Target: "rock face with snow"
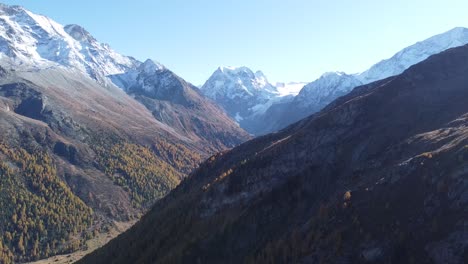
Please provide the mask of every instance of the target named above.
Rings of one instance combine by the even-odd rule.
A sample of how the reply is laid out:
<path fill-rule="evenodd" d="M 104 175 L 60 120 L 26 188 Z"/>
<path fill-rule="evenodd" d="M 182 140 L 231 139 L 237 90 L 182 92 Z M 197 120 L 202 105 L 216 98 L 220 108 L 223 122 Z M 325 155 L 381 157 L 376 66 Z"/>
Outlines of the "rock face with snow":
<path fill-rule="evenodd" d="M 269 83 L 265 75 L 260 71 L 254 72 L 250 69 L 246 67 L 219 67 L 201 88 L 202 92 L 218 104 L 226 111 L 228 115 L 235 119 L 243 129 L 253 134 L 258 134 L 259 130 L 263 129 L 263 121 L 265 112 L 274 104 L 282 102 L 290 101 L 295 94 L 293 90 L 302 84 L 282 84 L 279 88 Z"/>
<path fill-rule="evenodd" d="M 315 108 L 319 110 L 337 98 L 350 92 L 351 89 L 362 84 L 355 75 L 351 75 L 341 72 L 329 72 L 324 74 L 318 79 L 313 82 L 306 85 L 294 99 L 292 104 L 302 108 Z"/>
<path fill-rule="evenodd" d="M 39 69 L 48 67 L 63 66 L 86 73 L 92 78 L 102 83 L 107 82 L 106 75 L 122 73 L 139 65 L 141 63 L 131 57 L 121 55 L 110 48 L 108 45 L 97 42 L 85 29 L 77 25 L 73 25 L 63 26 L 45 16 L 35 14 L 19 6 L 9 6 L 0 4 L 0 52 L 12 59 L 15 64 L 26 65 L 30 67 Z"/>
<path fill-rule="evenodd" d="M 279 130 L 320 110 L 337 98 L 350 92 L 353 88 L 363 84 L 355 75 L 351 75 L 341 72 L 329 72 L 324 74 L 318 79 L 306 85 L 300 90 L 299 94 L 290 100 L 276 103 L 269 107 L 257 122 L 258 126 L 256 133 L 260 135 L 265 134 Z"/>
<path fill-rule="evenodd" d="M 457 27 L 449 31 L 434 36 L 410 46 L 400 51 L 390 58 L 382 61 L 376 64 L 366 71 L 356 76 L 365 84 L 379 80 L 402 73 L 405 70 L 411 66 L 424 60 L 430 56 L 451 48 L 461 46 L 468 43 L 468 28 Z"/>
<path fill-rule="evenodd" d="M 210 100 L 204 97 L 198 88 L 187 82 L 162 65 L 151 60 L 147 60 L 137 68 L 126 73 L 117 75 L 111 76 L 112 81 L 119 86 L 148 108 L 157 120 L 175 129 L 178 133 L 207 146 L 213 146 L 213 150 L 229 148 L 237 145 L 251 137 L 228 117 L 222 109 Z"/>
<path fill-rule="evenodd" d="M 258 109 L 274 97 L 277 91 L 275 87 L 269 83 L 263 73 L 259 71 L 255 73 L 247 67 L 241 67 L 237 68 L 231 67 L 219 67 L 201 88 L 205 95 L 216 102 L 225 109 L 228 114 L 243 126 L 247 124 L 253 115 L 257 114 L 262 109 Z"/>

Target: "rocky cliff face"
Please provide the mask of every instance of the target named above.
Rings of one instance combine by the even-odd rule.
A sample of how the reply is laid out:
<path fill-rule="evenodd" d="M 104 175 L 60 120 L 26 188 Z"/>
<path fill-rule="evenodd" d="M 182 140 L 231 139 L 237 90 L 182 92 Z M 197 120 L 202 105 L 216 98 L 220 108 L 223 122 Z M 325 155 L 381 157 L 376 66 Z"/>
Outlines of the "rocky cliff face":
<path fill-rule="evenodd" d="M 468 208 L 467 192 L 468 150 L 468 78 L 468 45 L 446 51 L 410 68 L 400 75 L 354 89 L 349 95 L 342 97 L 321 111 L 277 133 L 257 138 L 230 151 L 212 157 L 170 194 L 158 203 L 138 224 L 103 248 L 83 259 L 81 263 L 127 263 L 132 262 L 223 263 L 355 263 L 359 262 L 372 263 L 465 263 L 467 259 L 466 212 Z"/>
<path fill-rule="evenodd" d="M 224 109 L 227 114 L 239 123 L 241 127 L 254 135 L 256 130 L 258 119 L 257 117 L 262 117 L 264 113 L 273 102 L 278 101 L 279 92 L 276 87 L 269 83 L 267 79 L 263 73 L 259 71 L 255 73 L 247 67 L 219 67 L 201 88 L 204 95 L 211 99 Z"/>

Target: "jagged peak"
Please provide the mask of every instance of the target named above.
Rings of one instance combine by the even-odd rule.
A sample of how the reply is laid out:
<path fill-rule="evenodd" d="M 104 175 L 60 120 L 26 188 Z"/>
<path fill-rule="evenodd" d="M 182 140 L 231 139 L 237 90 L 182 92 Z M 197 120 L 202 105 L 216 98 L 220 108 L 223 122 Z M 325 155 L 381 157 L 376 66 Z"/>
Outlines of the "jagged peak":
<path fill-rule="evenodd" d="M 264 79 L 267 80 L 267 78 L 263 72 L 259 70 L 255 72 L 255 77 L 260 79 Z"/>
<path fill-rule="evenodd" d="M 98 42 L 92 35 L 81 26 L 73 24 L 64 26 L 46 16 L 34 13 L 20 6 L 11 6 L 0 3 L 0 15 L 2 18 L 0 25 L 0 31 L 8 32 L 3 40 L 5 44 L 1 52 L 7 56 L 15 59 L 16 62 L 29 67 L 37 68 L 54 66 L 58 65 L 75 68 L 82 72 L 87 74 L 92 78 L 102 83 L 108 83 L 106 76 L 121 73 L 130 69 L 134 69 L 141 63 L 136 60 L 118 53 L 111 49 L 109 45 Z"/>
<path fill-rule="evenodd" d="M 362 73 L 358 76 L 363 83 L 367 83 L 385 78 L 390 76 L 399 74 L 411 66 L 424 60 L 430 56 L 441 52 L 447 49 L 464 45 L 468 43 L 468 28 L 460 27 L 455 27 L 445 32 L 435 35 L 405 48 L 394 55 L 390 58 L 381 61 Z"/>
<path fill-rule="evenodd" d="M 454 27 L 454 28 L 443 33 L 437 35 L 435 36 L 450 35 L 455 37 L 458 36 L 464 36 L 468 35 L 468 28 L 462 27 Z"/>
<path fill-rule="evenodd" d="M 160 63 L 151 59 L 147 59 L 146 61 L 139 66 L 139 70 L 141 71 L 149 74 L 157 72 L 165 69 L 164 65 L 163 65 Z"/>
<path fill-rule="evenodd" d="M 5 13 L 10 15 L 19 13 L 20 12 L 25 12 L 26 10 L 25 8 L 19 5 L 9 5 L 1 3 L 0 4 L 0 11 L 4 12 Z"/>
<path fill-rule="evenodd" d="M 328 78 L 334 76 L 345 76 L 349 75 L 344 72 L 340 71 L 328 71 L 330 72 L 326 72 L 321 75 L 320 78 Z"/>
<path fill-rule="evenodd" d="M 254 75 L 253 71 L 249 68 L 245 66 L 238 66 L 240 67 L 234 66 L 222 66 L 218 67 L 217 71 L 226 74 L 237 75 L 241 73 L 246 73 L 252 76 L 254 76 Z"/>
<path fill-rule="evenodd" d="M 64 27 L 65 32 L 67 33 L 76 40 L 82 42 L 87 42 L 92 43 L 90 42 L 95 42 L 96 40 L 88 31 L 79 25 L 73 24 L 69 24 Z"/>

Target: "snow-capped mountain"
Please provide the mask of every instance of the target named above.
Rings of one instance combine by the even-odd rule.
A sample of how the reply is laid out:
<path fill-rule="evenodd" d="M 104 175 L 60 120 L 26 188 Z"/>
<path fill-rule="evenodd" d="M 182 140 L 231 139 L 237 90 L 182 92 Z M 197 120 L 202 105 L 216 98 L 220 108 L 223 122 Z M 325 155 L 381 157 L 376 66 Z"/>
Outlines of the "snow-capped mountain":
<path fill-rule="evenodd" d="M 216 100 L 228 97 L 234 99 L 247 99 L 254 98 L 267 99 L 273 96 L 276 92 L 276 88 L 270 84 L 264 74 L 260 71 L 254 72 L 250 69 L 246 67 L 219 67 L 202 87 L 204 94 L 210 98 Z"/>
<path fill-rule="evenodd" d="M 450 48 L 461 46 L 468 43 L 468 28 L 457 27 L 444 33 L 436 35 L 425 40 L 410 46 L 400 51 L 390 58 L 382 61 L 376 64 L 369 69 L 356 76 L 365 84 L 399 74 L 411 66 L 424 60 L 430 56 L 441 52 Z"/>
<path fill-rule="evenodd" d="M 420 62 L 432 55 L 437 54 L 447 49 L 467 44 L 468 42 L 468 29 L 464 28 L 454 28 L 454 29 L 419 42 L 400 51 L 390 58 L 377 63 L 367 70 L 359 74 L 348 74 L 341 72 L 332 72 L 326 73 L 316 80 L 304 86 L 297 96 L 292 100 L 286 103 L 282 102 L 273 104 L 266 110 L 262 116 L 258 116 L 256 121 L 257 127 L 255 134 L 263 134 L 279 130 L 287 126 L 320 110 L 339 97 L 345 95 L 358 86 L 366 84 L 399 74 L 411 66 Z"/>
<path fill-rule="evenodd" d="M 294 103 L 303 108 L 312 107 L 319 110 L 338 97 L 348 93 L 355 87 L 361 85 L 366 84 L 399 74 L 411 66 L 420 62 L 426 59 L 430 56 L 451 48 L 467 44 L 468 42 L 468 29 L 464 28 L 454 28 L 454 29 L 432 37 L 408 47 L 397 53 L 393 56 L 374 65 L 370 68 L 362 73 L 358 74 L 348 74 L 341 72 L 324 73 L 320 78 L 304 87 L 294 101 Z"/>
<path fill-rule="evenodd" d="M 268 103 L 279 94 L 276 87 L 269 83 L 265 75 L 260 71 L 254 72 L 250 69 L 246 67 L 219 67 L 201 88 L 202 92 L 208 97 L 224 108 L 227 113 L 242 125 L 244 123 L 253 116 L 263 113 L 268 107 Z"/>
<path fill-rule="evenodd" d="M 426 59 L 430 56 L 441 52 L 447 49 L 463 45 L 468 43 L 468 29 L 464 28 L 455 28 L 447 32 L 432 37 L 408 47 L 397 53 L 393 56 L 374 65 L 370 68 L 362 73 L 358 74 L 347 74 L 343 72 L 331 72 L 323 74 L 319 79 L 305 86 L 295 98 L 293 104 L 301 108 L 312 108 L 318 111 L 335 99 L 350 92 L 354 87 L 387 78 L 388 77 L 400 74 L 411 66 L 420 62 Z"/>
<path fill-rule="evenodd" d="M 150 77 L 156 73 L 165 69 L 163 65 L 148 58 L 144 63 L 135 68 L 131 69 L 124 73 L 112 75 L 109 76 L 112 82 L 124 90 L 128 90 L 132 87 L 139 85 L 143 89 L 149 92 L 155 88 L 150 85 L 145 84 L 146 77 Z"/>
<path fill-rule="evenodd" d="M 299 107 L 304 108 L 313 107 L 322 108 L 338 97 L 347 94 L 353 88 L 362 84 L 360 80 L 354 75 L 349 75 L 343 72 L 327 72 L 318 79 L 306 85 L 294 99 L 293 103 Z"/>
<path fill-rule="evenodd" d="M 37 68 L 42 68 L 58 66 L 62 66 L 78 70 L 87 74 L 92 78 L 101 82 L 107 82 L 106 76 L 114 74 L 122 73 L 138 66 L 140 62 L 131 57 L 125 56 L 118 53 L 113 50 L 106 44 L 100 43 L 84 29 L 77 25 L 71 25 L 63 26 L 47 17 L 35 14 L 19 6 L 11 6 L 0 4 L 0 52 L 7 56 L 16 66 L 20 65 L 24 67 Z"/>

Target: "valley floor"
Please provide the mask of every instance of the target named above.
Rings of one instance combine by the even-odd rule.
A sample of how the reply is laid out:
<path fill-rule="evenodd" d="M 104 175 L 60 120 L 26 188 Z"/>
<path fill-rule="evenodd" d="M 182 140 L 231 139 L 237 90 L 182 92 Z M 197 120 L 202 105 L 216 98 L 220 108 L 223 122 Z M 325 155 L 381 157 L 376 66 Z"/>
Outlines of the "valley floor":
<path fill-rule="evenodd" d="M 33 262 L 27 263 L 30 264 L 65 264 L 74 263 L 79 260 L 86 255 L 103 246 L 109 242 L 109 241 L 128 229 L 129 228 L 136 223 L 136 220 L 132 221 L 126 222 L 114 222 L 114 226 L 108 232 L 102 233 L 92 239 L 87 241 L 88 249 L 79 251 L 69 254 L 59 255 L 55 256 L 45 259 Z"/>

